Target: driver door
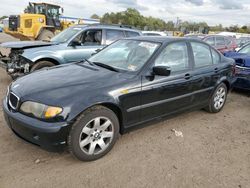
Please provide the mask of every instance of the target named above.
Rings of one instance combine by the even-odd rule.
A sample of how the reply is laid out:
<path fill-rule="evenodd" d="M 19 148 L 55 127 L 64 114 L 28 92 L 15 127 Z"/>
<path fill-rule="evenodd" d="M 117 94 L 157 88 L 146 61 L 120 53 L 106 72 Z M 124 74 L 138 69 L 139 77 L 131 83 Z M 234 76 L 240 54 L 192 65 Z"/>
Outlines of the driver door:
<path fill-rule="evenodd" d="M 64 57 L 67 62 L 71 62 L 80 61 L 84 59 L 88 59 L 92 54 L 96 53 L 96 50 L 101 49 L 104 47 L 103 42 L 103 34 L 102 36 L 103 31 L 99 29 L 88 29 L 90 30 L 86 30 L 80 34 L 71 41 L 67 47 L 67 49 L 62 53 L 64 53 Z"/>
<path fill-rule="evenodd" d="M 156 75 L 148 77 L 149 76 L 142 76 L 142 96 L 141 113 L 142 121 L 146 121 L 165 115 L 169 114 L 174 113 L 188 107 L 192 105 L 192 98 L 190 94 L 192 91 L 192 73 L 190 57 L 187 42 L 176 42 L 168 45 L 162 51 L 160 55 L 156 59 L 152 66 L 166 66 L 170 68 L 171 72 L 170 76 L 162 76 Z"/>

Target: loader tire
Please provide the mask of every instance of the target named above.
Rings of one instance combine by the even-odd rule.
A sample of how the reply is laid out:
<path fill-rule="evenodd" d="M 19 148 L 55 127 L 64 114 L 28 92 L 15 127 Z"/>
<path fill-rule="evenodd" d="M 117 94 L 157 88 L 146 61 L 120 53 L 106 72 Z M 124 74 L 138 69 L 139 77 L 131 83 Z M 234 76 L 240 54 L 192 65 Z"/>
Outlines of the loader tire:
<path fill-rule="evenodd" d="M 53 38 L 55 35 L 52 31 L 45 29 L 44 29 L 39 35 L 37 39 L 39 40 L 46 41 L 50 41 L 52 37 Z"/>

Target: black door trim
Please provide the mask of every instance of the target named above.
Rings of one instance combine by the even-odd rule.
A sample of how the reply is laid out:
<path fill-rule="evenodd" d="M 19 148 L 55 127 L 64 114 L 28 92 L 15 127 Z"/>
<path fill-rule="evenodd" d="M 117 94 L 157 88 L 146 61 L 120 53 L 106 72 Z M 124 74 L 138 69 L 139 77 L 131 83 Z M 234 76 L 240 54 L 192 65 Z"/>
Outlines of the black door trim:
<path fill-rule="evenodd" d="M 190 93 L 175 97 L 171 98 L 158 101 L 142 105 L 133 107 L 128 109 L 127 108 L 127 112 L 131 112 L 146 108 L 162 104 L 163 103 L 169 102 L 183 98 L 191 96 L 195 94 L 196 94 L 208 91 L 214 89 L 214 87 L 211 87 L 203 89 Z"/>

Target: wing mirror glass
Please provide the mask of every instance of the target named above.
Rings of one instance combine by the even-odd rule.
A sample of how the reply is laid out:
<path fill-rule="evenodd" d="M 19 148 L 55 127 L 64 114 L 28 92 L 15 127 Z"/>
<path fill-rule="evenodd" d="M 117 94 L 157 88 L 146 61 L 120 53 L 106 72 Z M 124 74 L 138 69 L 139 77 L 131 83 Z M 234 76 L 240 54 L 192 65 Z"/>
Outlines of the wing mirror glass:
<path fill-rule="evenodd" d="M 164 66 L 154 66 L 153 69 L 153 73 L 154 75 L 163 76 L 169 76 L 171 72 L 171 71 L 170 67 Z"/>
<path fill-rule="evenodd" d="M 70 44 L 70 46 L 75 47 L 76 46 L 80 46 L 82 44 L 78 41 L 74 41 L 74 39 Z"/>

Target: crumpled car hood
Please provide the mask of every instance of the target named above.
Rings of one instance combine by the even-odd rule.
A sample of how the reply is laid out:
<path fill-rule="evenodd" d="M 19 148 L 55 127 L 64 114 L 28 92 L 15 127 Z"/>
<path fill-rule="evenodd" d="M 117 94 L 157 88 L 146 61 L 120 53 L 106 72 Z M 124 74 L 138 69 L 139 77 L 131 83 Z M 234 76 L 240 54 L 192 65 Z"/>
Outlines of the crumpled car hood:
<path fill-rule="evenodd" d="M 250 67 L 250 55 L 242 53 L 234 52 L 227 52 L 224 55 L 227 57 L 232 58 L 237 62 L 235 63 L 241 66 Z M 243 61 L 240 61 L 241 60 Z"/>
<path fill-rule="evenodd" d="M 55 43 L 48 42 L 38 41 L 20 41 L 16 42 L 6 42 L 1 44 L 0 46 L 4 48 L 10 48 L 19 49 L 30 48 L 35 47 L 48 46 L 55 45 Z"/>

